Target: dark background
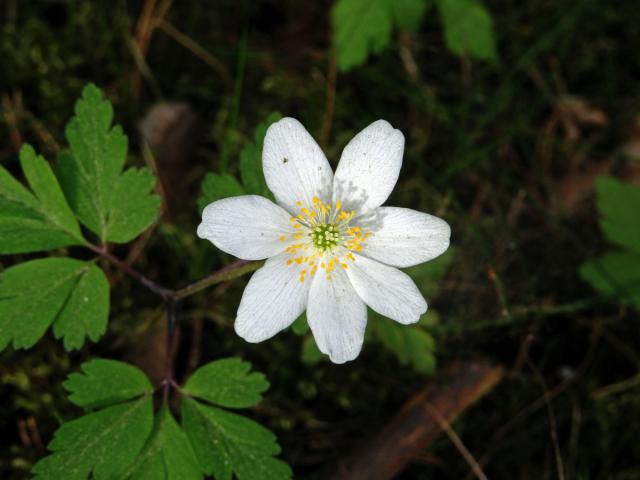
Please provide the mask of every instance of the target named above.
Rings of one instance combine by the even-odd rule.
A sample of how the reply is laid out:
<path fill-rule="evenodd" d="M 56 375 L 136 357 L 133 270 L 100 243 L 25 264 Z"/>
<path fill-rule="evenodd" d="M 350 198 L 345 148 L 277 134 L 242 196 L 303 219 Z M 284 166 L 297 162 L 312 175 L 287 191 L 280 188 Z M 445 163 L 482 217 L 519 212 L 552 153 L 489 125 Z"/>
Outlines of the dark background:
<path fill-rule="evenodd" d="M 637 2 L 583 1 L 490 1 L 485 4 L 493 17 L 499 62 L 485 62 L 454 56 L 445 46 L 437 11 L 428 8 L 418 34 L 394 32 L 392 45 L 357 68 L 333 77 L 330 16 L 331 2 L 261 1 L 174 1 L 154 29 L 147 20 L 152 1 L 0 1 L 0 163 L 15 173 L 19 146 L 27 140 L 51 160 L 64 144 L 64 126 L 85 83 L 97 83 L 114 104 L 115 117 L 130 137 L 131 164 L 142 164 L 141 124 L 156 147 L 156 159 L 166 201 L 163 222 L 144 241 L 115 250 L 121 257 L 132 255 L 138 268 L 163 284 L 178 288 L 231 260 L 194 236 L 199 214 L 196 203 L 204 173 L 225 167 L 236 174 L 238 151 L 272 110 L 298 118 L 321 143 L 334 167 L 347 140 L 371 122 L 383 117 L 406 134 L 406 149 L 400 182 L 389 203 L 438 214 L 451 224 L 455 257 L 435 296 L 428 299 L 440 318 L 432 333 L 437 346 L 437 380 L 446 382 L 448 362 L 486 359 L 505 366 L 505 379 L 453 426 L 490 479 L 558 479 L 557 446 L 566 478 L 640 480 L 640 343 L 638 313 L 611 302 L 590 302 L 597 295 L 578 276 L 579 265 L 607 250 L 593 202 L 593 179 L 606 173 L 640 183 L 640 16 Z M 193 297 L 184 307 L 182 337 L 177 359 L 179 376 L 214 358 L 239 354 L 267 374 L 272 386 L 253 416 L 277 433 L 285 458 L 299 478 L 312 478 L 374 432 L 431 379 L 399 364 L 393 355 L 371 343 L 356 361 L 338 367 L 325 362 L 309 365 L 300 360 L 301 338 L 288 331 L 261 345 L 248 345 L 234 335 L 232 324 L 244 279 Z M 153 378 L 162 368 L 163 343 L 162 310 L 153 297 L 112 270 L 112 313 L 108 332 L 99 343 L 70 354 L 49 334 L 32 350 L 0 353 L 0 478 L 27 478 L 30 465 L 46 453 L 45 447 L 60 422 L 80 414 L 66 399 L 61 381 L 85 359 L 102 356 L 136 362 Z M 400 477 L 410 479 L 474 478 L 459 451 L 444 434 Z M 181 102 L 167 107 L 147 116 L 158 102 Z M 4 267 L 27 258 L 0 258 Z"/>

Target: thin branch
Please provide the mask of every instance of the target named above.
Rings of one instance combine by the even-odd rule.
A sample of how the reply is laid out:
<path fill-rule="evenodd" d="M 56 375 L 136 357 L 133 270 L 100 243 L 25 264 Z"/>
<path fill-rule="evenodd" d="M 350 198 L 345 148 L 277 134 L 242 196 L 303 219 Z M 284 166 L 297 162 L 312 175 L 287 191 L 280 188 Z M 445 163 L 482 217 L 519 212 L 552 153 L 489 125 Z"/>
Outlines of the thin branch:
<path fill-rule="evenodd" d="M 254 271 L 261 267 L 264 263 L 263 261 L 252 261 L 240 260 L 226 266 L 206 277 L 192 284 L 173 292 L 173 298 L 177 300 L 183 299 L 211 286 L 237 278 L 243 275 Z"/>
<path fill-rule="evenodd" d="M 165 301 L 167 318 L 167 337 L 165 359 L 165 371 L 163 383 L 163 399 L 165 404 L 168 404 L 169 392 L 172 385 L 175 384 L 174 371 L 173 365 L 177 343 L 177 333 L 178 321 L 177 310 L 179 305 L 173 297 Z"/>
<path fill-rule="evenodd" d="M 117 258 L 104 248 L 89 244 L 87 247 L 108 261 L 154 293 L 165 300 L 167 300 L 173 297 L 174 292 L 158 284 L 141 273 L 130 265 Z"/>
<path fill-rule="evenodd" d="M 476 477 L 480 480 L 488 480 L 481 467 L 470 452 L 463 443 L 460 438 L 437 408 L 430 403 L 426 403 L 425 406 L 431 415 L 461 454 L 472 470 Z"/>
<path fill-rule="evenodd" d="M 89 243 L 88 247 L 93 251 L 108 261 L 154 293 L 162 298 L 165 302 L 181 300 L 209 287 L 224 282 L 229 281 L 256 270 L 261 267 L 264 263 L 263 261 L 253 261 L 240 260 L 230 264 L 214 272 L 206 277 L 183 288 L 176 290 L 169 289 L 155 282 L 147 277 L 127 263 L 116 257 L 104 248 Z"/>

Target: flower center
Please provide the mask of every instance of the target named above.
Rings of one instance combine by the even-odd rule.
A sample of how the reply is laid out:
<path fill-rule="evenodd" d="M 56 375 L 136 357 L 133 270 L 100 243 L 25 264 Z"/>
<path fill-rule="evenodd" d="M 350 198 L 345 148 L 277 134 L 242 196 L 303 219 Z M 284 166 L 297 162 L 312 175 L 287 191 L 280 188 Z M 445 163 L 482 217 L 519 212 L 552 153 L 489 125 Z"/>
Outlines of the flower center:
<path fill-rule="evenodd" d="M 330 279 L 335 268 L 348 269 L 348 262 L 355 262 L 356 258 L 353 253 L 362 251 L 364 242 L 372 233 L 363 231 L 362 227 L 351 224 L 357 212 L 344 210 L 340 201 L 334 204 L 326 204 L 317 197 L 313 197 L 311 205 L 306 207 L 299 200 L 296 204 L 300 210 L 299 214 L 290 218 L 295 233 L 288 235 L 281 235 L 279 239 L 283 242 L 290 242 L 285 251 L 290 255 L 286 262 L 290 267 L 299 269 L 299 282 L 304 282 L 307 276 L 313 277 L 319 271 L 325 274 L 327 279 Z"/>
<path fill-rule="evenodd" d="M 322 224 L 313 226 L 309 234 L 314 245 L 319 251 L 324 252 L 332 249 L 337 246 L 341 237 L 340 232 L 337 226 L 333 224 Z"/>

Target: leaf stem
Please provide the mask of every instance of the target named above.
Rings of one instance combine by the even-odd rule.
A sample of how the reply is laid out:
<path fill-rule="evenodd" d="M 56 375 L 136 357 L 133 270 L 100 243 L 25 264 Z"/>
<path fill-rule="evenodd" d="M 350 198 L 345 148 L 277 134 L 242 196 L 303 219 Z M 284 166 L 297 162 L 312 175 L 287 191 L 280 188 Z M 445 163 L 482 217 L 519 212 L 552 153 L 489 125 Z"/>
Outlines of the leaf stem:
<path fill-rule="evenodd" d="M 173 298 L 177 300 L 181 300 L 213 285 L 234 279 L 243 275 L 254 271 L 261 267 L 264 263 L 263 261 L 253 261 L 239 260 L 226 266 L 202 279 L 187 286 L 179 290 L 173 291 Z"/>
<path fill-rule="evenodd" d="M 128 264 L 112 254 L 104 248 L 91 244 L 87 244 L 88 248 L 102 257 L 127 274 L 132 278 L 163 299 L 165 302 L 181 300 L 209 287 L 223 282 L 232 280 L 246 274 L 254 271 L 261 267 L 264 263 L 263 261 L 255 261 L 239 260 L 228 265 L 195 282 L 180 289 L 174 290 L 165 287 L 153 281 Z"/>
<path fill-rule="evenodd" d="M 173 291 L 162 286 L 153 281 L 129 265 L 113 255 L 105 248 L 89 244 L 88 247 L 93 251 L 127 274 L 132 278 L 147 288 L 151 291 L 165 300 L 167 300 L 173 297 Z"/>
<path fill-rule="evenodd" d="M 168 404 L 169 394 L 170 388 L 175 385 L 174 370 L 173 366 L 178 337 L 176 333 L 178 325 L 178 321 L 177 310 L 179 306 L 177 301 L 172 297 L 165 300 L 167 319 L 167 338 L 165 358 L 165 371 L 163 383 L 163 400 L 165 405 Z"/>

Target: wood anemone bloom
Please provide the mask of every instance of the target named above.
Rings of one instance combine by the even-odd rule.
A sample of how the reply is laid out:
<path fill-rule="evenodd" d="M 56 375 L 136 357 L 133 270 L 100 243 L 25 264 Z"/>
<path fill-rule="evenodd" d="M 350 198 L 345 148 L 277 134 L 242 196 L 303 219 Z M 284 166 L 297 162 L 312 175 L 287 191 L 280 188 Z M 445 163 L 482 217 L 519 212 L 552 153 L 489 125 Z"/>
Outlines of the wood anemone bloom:
<path fill-rule="evenodd" d="M 320 350 L 338 364 L 357 358 L 362 346 L 367 320 L 366 305 L 382 315 L 403 324 L 415 323 L 427 309 L 427 303 L 411 278 L 396 267 L 408 267 L 428 261 L 442 254 L 449 247 L 450 227 L 444 220 L 424 213 L 404 208 L 382 206 L 394 188 L 400 172 L 404 147 L 404 135 L 384 120 L 374 122 L 354 137 L 345 148 L 334 174 L 323 152 L 301 123 L 292 118 L 285 118 L 270 126 L 265 137 L 262 159 L 265 179 L 278 204 L 257 195 L 246 195 L 219 200 L 206 206 L 197 234 L 225 252 L 246 260 L 267 259 L 266 264 L 252 276 L 243 294 L 235 322 L 235 332 L 249 342 L 261 342 L 290 326 L 306 309 L 308 322 Z"/>

